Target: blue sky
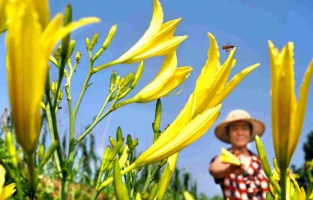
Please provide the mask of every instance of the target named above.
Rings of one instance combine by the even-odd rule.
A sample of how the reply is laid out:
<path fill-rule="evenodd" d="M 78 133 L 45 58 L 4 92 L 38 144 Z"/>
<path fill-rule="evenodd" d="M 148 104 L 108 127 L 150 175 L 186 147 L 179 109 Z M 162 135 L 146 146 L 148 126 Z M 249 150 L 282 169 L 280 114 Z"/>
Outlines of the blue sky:
<path fill-rule="evenodd" d="M 162 100 L 163 114 L 161 124 L 162 128 L 173 121 L 186 102 L 194 88 L 195 82 L 207 58 L 207 51 L 209 47 L 207 32 L 211 32 L 215 37 L 220 47 L 230 42 L 237 47 L 236 55 L 237 65 L 232 69 L 231 77 L 245 68 L 258 62 L 262 64 L 243 80 L 240 84 L 224 101 L 220 116 L 203 137 L 182 151 L 179 156 L 178 167 L 190 171 L 198 182 L 199 190 L 209 195 L 221 194 L 220 189 L 215 184 L 212 178 L 208 173 L 208 165 L 212 157 L 220 153 L 221 146 L 227 149 L 228 145 L 221 142 L 215 137 L 213 131 L 216 125 L 222 121 L 230 110 L 239 108 L 247 110 L 252 116 L 261 120 L 266 124 L 266 131 L 262 139 L 270 160 L 274 157 L 271 135 L 270 97 L 269 92 L 270 84 L 269 57 L 267 40 L 271 40 L 280 49 L 289 41 L 293 41 L 295 45 L 295 69 L 296 89 L 297 93 L 305 71 L 313 55 L 312 47 L 313 41 L 313 23 L 311 19 L 313 2 L 306 0 L 299 1 L 285 0 L 284 2 L 267 0 L 259 1 L 212 0 L 208 1 L 161 1 L 164 13 L 164 22 L 181 17 L 183 18 L 174 35 L 188 35 L 187 39 L 180 46 L 177 51 L 178 61 L 179 66 L 191 66 L 195 69 L 187 80 L 183 91 L 177 96 L 170 96 Z M 88 62 L 83 39 L 87 36 L 91 38 L 96 31 L 100 33 L 98 45 L 104 40 L 108 31 L 113 24 L 118 24 L 117 33 L 110 47 L 94 65 L 102 64 L 117 58 L 134 44 L 143 34 L 148 27 L 152 16 L 152 0 L 122 1 L 123 0 L 107 1 L 92 0 L 88 1 L 60 0 L 50 0 L 51 16 L 64 9 L 67 3 L 72 4 L 74 11 L 74 19 L 89 16 L 96 16 L 102 19 L 101 23 L 82 28 L 74 32 L 72 36 L 77 42 L 76 50 L 80 50 L 83 55 L 82 61 L 78 68 L 73 80 L 72 97 L 76 101 L 87 72 Z M 139 149 L 144 150 L 151 144 L 153 137 L 151 126 L 154 117 L 155 101 L 147 104 L 131 104 L 118 110 L 103 120 L 93 131 L 97 136 L 97 149 L 100 154 L 108 143 L 108 136 L 115 135 L 116 127 L 121 126 L 124 135 L 130 134 L 139 138 Z M 101 71 L 92 77 L 91 81 L 93 85 L 88 89 L 78 114 L 77 131 L 82 130 L 93 118 L 101 107 L 107 94 L 111 71 L 115 70 L 118 74 L 125 75 L 130 72 L 135 72 L 137 64 L 132 65 L 120 65 Z M 302 144 L 305 140 L 308 132 L 313 129 L 312 117 L 313 111 L 312 101 L 313 91 L 311 86 L 304 126 L 299 145 L 292 159 L 292 163 L 300 166 L 303 162 Z M 146 61 L 143 77 L 135 90 L 126 97 L 131 97 L 152 80 L 160 68 L 164 57 L 156 57 Z M 0 108 L 8 106 L 7 88 L 4 55 L 4 37 L 0 36 L 0 43 L 0 89 Z M 61 128 L 66 131 L 67 123 L 67 103 L 63 100 L 62 105 L 63 109 L 58 115 L 61 120 Z M 221 63 L 225 60 L 228 54 L 221 50 Z M 255 143 L 250 143 L 250 149 L 256 153 Z M 51 71 L 53 80 L 57 78 L 55 69 Z"/>

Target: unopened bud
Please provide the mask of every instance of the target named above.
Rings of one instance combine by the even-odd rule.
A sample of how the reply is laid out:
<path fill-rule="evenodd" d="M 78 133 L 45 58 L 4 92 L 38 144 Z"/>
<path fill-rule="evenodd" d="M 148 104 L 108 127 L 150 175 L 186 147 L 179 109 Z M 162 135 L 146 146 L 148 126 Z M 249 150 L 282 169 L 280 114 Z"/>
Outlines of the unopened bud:
<path fill-rule="evenodd" d="M 116 81 L 116 75 L 115 71 L 112 71 L 111 77 L 110 80 L 110 85 L 109 92 L 111 93 L 115 85 Z"/>
<path fill-rule="evenodd" d="M 77 51 L 76 54 L 75 58 L 77 63 L 79 63 L 80 59 L 81 59 L 82 55 L 80 51 Z"/>
<path fill-rule="evenodd" d="M 120 81 L 120 75 L 117 75 L 115 84 L 118 85 L 119 85 Z"/>
<path fill-rule="evenodd" d="M 142 75 L 144 68 L 144 61 L 142 61 L 139 65 L 135 74 L 135 76 L 132 83 L 131 82 L 130 87 L 131 89 L 135 88 L 139 81 Z"/>
<path fill-rule="evenodd" d="M 53 97 L 56 93 L 57 87 L 57 82 L 53 81 L 52 80 L 51 86 L 51 90 Z"/>
<path fill-rule="evenodd" d="M 265 150 L 262 142 L 259 136 L 256 136 L 255 138 L 258 154 L 261 162 L 264 169 L 264 171 L 267 177 L 269 177 L 273 175 L 271 169 L 271 168 L 268 162 Z"/>
<path fill-rule="evenodd" d="M 88 37 L 85 38 L 85 42 L 87 49 L 88 51 L 90 47 L 90 41 Z"/>
<path fill-rule="evenodd" d="M 57 102 L 58 100 L 58 104 L 63 98 L 63 94 L 61 90 L 59 90 L 58 97 Z"/>
<path fill-rule="evenodd" d="M 67 61 L 69 59 L 73 52 L 75 48 L 76 42 L 75 40 L 71 40 L 69 43 L 68 52 L 67 57 Z"/>
<path fill-rule="evenodd" d="M 117 140 L 116 142 L 112 136 L 110 136 L 109 138 L 110 144 L 111 142 L 112 147 L 115 147 L 117 142 Z"/>
<path fill-rule="evenodd" d="M 118 127 L 116 133 L 116 137 L 117 141 L 121 140 L 123 138 L 122 131 L 120 127 Z"/>
<path fill-rule="evenodd" d="M 161 101 L 162 100 L 158 99 L 156 104 L 155 117 L 154 123 L 153 126 L 153 131 L 156 132 L 154 133 L 159 132 L 160 128 L 161 119 L 162 111 L 162 106 Z"/>
<path fill-rule="evenodd" d="M 96 53 L 93 59 L 94 60 L 96 60 L 108 47 L 112 41 L 116 33 L 117 27 L 117 25 L 113 25 L 110 30 L 107 36 L 107 38 L 106 38 L 98 52 Z"/>
<path fill-rule="evenodd" d="M 12 163 L 15 168 L 19 167 L 18 166 L 18 163 L 16 155 L 16 150 L 14 144 L 13 137 L 11 131 L 7 131 L 6 136 L 6 141 L 9 153 L 9 154 L 12 158 Z"/>
<path fill-rule="evenodd" d="M 99 34 L 97 33 L 96 32 L 92 38 L 91 45 L 90 46 L 90 50 L 92 50 L 97 42 L 98 40 Z"/>
<path fill-rule="evenodd" d="M 45 150 L 45 148 L 43 144 L 41 144 L 39 148 L 38 154 L 38 158 L 39 162 L 43 159 Z"/>

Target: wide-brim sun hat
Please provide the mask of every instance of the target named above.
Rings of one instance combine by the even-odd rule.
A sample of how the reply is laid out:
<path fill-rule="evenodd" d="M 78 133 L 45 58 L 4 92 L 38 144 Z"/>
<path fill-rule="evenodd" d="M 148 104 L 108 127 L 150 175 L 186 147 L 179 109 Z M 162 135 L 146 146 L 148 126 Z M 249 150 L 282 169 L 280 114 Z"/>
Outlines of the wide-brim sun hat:
<path fill-rule="evenodd" d="M 227 126 L 233 122 L 240 121 L 245 121 L 251 124 L 253 128 L 253 130 L 250 139 L 249 143 L 250 142 L 254 141 L 256 135 L 260 136 L 260 138 L 263 134 L 265 130 L 265 124 L 259 120 L 251 117 L 249 113 L 246 111 L 241 109 L 237 109 L 232 111 L 228 114 L 223 122 L 216 126 L 215 130 L 215 134 L 217 138 L 226 143 L 230 143 L 230 139 L 227 133 L 226 128 Z"/>

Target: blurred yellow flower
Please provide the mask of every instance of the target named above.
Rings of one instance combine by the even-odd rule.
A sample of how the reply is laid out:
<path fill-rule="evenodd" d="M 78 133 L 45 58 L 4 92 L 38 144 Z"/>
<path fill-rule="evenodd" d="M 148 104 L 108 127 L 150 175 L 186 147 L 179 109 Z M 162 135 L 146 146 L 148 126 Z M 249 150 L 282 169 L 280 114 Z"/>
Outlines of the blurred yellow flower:
<path fill-rule="evenodd" d="M 301 132 L 304 120 L 305 113 L 308 94 L 311 78 L 313 74 L 313 60 L 310 64 L 304 76 L 302 84 L 300 87 L 299 98 L 298 103 L 295 94 L 294 66 L 293 51 L 294 46 L 292 42 L 287 43 L 281 52 L 275 47 L 271 41 L 269 41 L 270 64 L 271 74 L 271 85 L 272 115 L 272 126 L 273 138 L 275 153 L 278 165 L 281 171 L 286 170 L 289 164 L 298 142 Z"/>
<path fill-rule="evenodd" d="M 221 148 L 221 155 L 220 153 L 219 158 L 222 162 L 231 164 L 235 165 L 240 166 L 241 164 L 240 160 L 234 155 L 230 152 L 223 148 Z"/>
<path fill-rule="evenodd" d="M 6 21 L 5 10 L 5 6 L 7 2 L 7 0 L 0 0 L 0 35 L 6 28 Z"/>
<path fill-rule="evenodd" d="M 6 171 L 4 167 L 1 164 L 0 167 L 0 198 L 1 200 L 5 200 L 9 198 L 13 195 L 16 190 L 15 188 L 16 184 L 14 183 L 12 183 L 3 187 L 5 180 L 5 175 Z"/>
<path fill-rule="evenodd" d="M 23 149 L 27 154 L 31 154 L 35 152 L 40 132 L 41 120 L 40 111 L 43 92 L 48 71 L 49 56 L 57 42 L 73 30 L 90 23 L 100 22 L 98 18 L 85 18 L 78 21 L 70 23 L 67 27 L 62 27 L 62 14 L 57 14 L 53 20 L 49 22 L 48 1 L 40 1 L 42 5 L 37 5 L 39 2 L 32 0 L 27 0 L 23 1 L 11 1 L 7 8 L 8 28 L 8 32 L 6 40 L 7 44 L 7 69 L 10 105 L 12 112 L 14 128 L 17 138 Z"/>
<path fill-rule="evenodd" d="M 126 64 L 136 63 L 149 58 L 156 56 L 162 56 L 175 51 L 178 46 L 188 37 L 186 36 L 173 36 L 174 33 L 177 26 L 181 20 L 181 18 L 169 21 L 163 24 L 163 20 L 164 16 L 162 7 L 159 0 L 153 0 L 154 2 L 152 19 L 149 27 L 144 34 L 134 46 L 132 47 L 125 53 L 117 59 L 109 63 L 105 64 L 93 69 L 94 73 L 100 70 L 118 63 L 122 63 Z"/>
<path fill-rule="evenodd" d="M 185 200 L 195 200 L 195 198 L 187 191 L 185 191 L 183 192 Z"/>

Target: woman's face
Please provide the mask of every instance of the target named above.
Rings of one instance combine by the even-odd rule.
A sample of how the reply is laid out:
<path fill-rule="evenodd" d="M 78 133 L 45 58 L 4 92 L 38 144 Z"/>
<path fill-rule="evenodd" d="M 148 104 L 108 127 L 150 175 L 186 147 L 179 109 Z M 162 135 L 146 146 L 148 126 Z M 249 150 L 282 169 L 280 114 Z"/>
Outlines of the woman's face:
<path fill-rule="evenodd" d="M 250 140 L 250 132 L 251 132 L 249 124 L 245 121 L 238 121 L 231 123 L 229 126 L 229 132 L 230 140 L 231 144 L 235 147 L 240 148 L 246 147 Z"/>

